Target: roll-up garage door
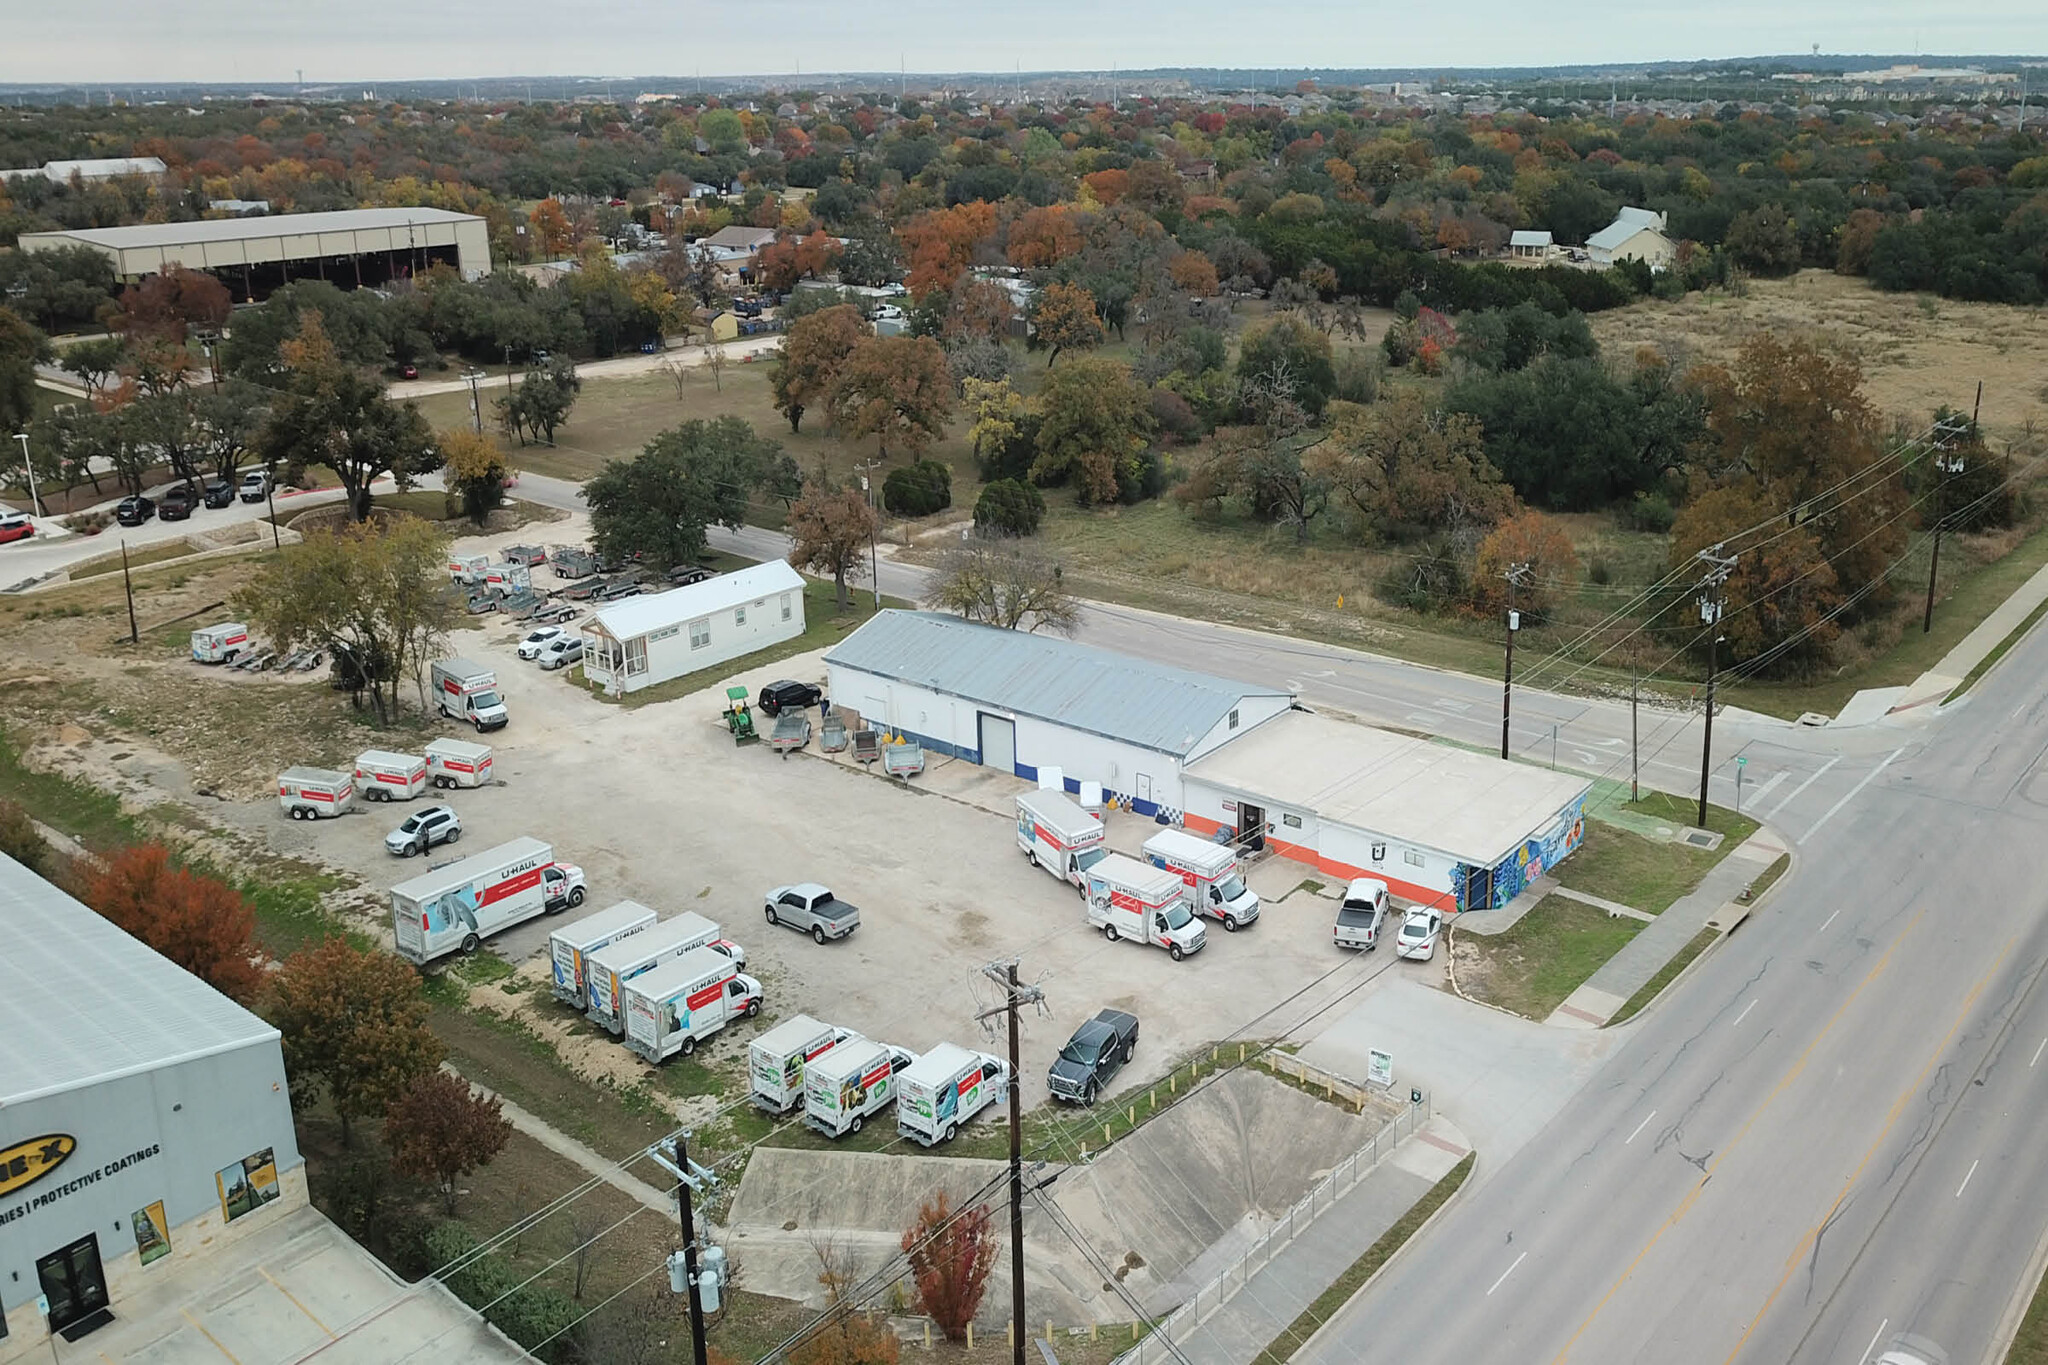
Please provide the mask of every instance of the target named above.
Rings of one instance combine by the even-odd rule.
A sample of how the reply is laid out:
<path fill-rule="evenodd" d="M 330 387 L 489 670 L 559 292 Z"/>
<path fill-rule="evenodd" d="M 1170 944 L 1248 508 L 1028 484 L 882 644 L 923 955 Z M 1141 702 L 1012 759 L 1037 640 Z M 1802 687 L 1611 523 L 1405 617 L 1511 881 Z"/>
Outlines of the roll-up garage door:
<path fill-rule="evenodd" d="M 1016 770 L 1016 746 L 1014 721 L 985 713 L 978 713 L 981 760 L 983 765 L 997 768 L 1014 774 Z"/>

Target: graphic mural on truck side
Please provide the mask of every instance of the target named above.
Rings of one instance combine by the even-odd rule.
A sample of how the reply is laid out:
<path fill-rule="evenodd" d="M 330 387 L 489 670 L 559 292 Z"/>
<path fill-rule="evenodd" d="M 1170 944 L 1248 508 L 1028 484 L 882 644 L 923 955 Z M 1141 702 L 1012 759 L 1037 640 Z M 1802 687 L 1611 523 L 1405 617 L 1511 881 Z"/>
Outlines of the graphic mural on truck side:
<path fill-rule="evenodd" d="M 1584 838 L 1583 796 L 1572 801 L 1548 832 L 1525 841 L 1491 870 L 1461 863 L 1454 868 L 1453 883 L 1458 911 L 1504 907 L 1537 879 L 1579 847 Z"/>

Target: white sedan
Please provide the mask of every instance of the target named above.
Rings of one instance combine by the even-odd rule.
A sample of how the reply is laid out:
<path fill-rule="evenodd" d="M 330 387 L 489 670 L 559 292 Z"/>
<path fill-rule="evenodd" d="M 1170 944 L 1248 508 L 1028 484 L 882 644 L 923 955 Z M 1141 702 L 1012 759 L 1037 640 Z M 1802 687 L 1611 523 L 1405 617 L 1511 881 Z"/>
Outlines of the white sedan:
<path fill-rule="evenodd" d="M 1403 921 L 1397 940 L 1397 953 L 1402 958 L 1428 961 L 1432 958 L 1442 926 L 1442 916 L 1439 911 L 1423 907 L 1415 907 L 1408 911 Z"/>
<path fill-rule="evenodd" d="M 535 629 L 522 639 L 517 646 L 517 654 L 520 659 L 530 661 L 538 658 L 547 645 L 565 635 L 565 630 L 559 626 L 543 626 Z"/>

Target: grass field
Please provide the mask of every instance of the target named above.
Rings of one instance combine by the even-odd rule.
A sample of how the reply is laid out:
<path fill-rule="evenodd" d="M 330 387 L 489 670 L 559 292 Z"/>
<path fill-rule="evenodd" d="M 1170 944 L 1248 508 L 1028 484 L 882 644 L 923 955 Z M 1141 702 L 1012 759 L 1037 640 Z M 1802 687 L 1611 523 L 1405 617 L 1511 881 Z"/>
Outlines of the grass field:
<path fill-rule="evenodd" d="M 1710 806 L 1708 826 L 1724 836 L 1720 847 L 1709 852 L 1676 842 L 1658 841 L 1593 820 L 1588 822 L 1583 846 L 1556 866 L 1555 875 L 1560 885 L 1623 904 L 1646 913 L 1657 914 L 1694 889 L 1716 864 L 1758 828 L 1755 821 L 1718 806 Z M 1653 792 L 1640 801 L 1625 804 L 1624 809 L 1682 826 L 1691 826 L 1697 810 L 1681 798 Z"/>
<path fill-rule="evenodd" d="M 136 568 L 186 557 L 198 553 L 192 545 L 181 539 L 148 545 L 127 552 L 126 563 L 131 572 Z M 122 571 L 124 557 L 118 550 L 114 553 L 96 557 L 73 566 L 68 575 L 73 582 Z"/>
<path fill-rule="evenodd" d="M 1457 936 L 1455 961 L 1460 991 L 1465 995 L 1541 1022 L 1644 927 L 1642 920 L 1609 916 L 1606 912 L 1555 893 L 1543 899 L 1510 928 L 1497 935 L 1470 934 Z"/>

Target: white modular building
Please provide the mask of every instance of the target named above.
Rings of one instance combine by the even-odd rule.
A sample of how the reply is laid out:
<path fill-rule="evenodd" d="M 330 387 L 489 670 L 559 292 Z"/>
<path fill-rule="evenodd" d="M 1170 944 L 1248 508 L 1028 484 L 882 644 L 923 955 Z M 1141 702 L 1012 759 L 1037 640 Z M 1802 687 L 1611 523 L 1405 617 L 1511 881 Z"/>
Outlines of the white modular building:
<path fill-rule="evenodd" d="M 800 637 L 806 629 L 802 576 L 785 562 L 774 560 L 669 591 L 624 599 L 594 612 L 578 628 L 584 641 L 584 675 L 594 685 L 620 694 L 639 690 Z"/>
<path fill-rule="evenodd" d="M 1185 828 L 1202 835 L 1231 830 L 1238 842 L 1262 836 L 1270 850 L 1342 880 L 1363 876 L 1382 879 L 1393 894 L 1452 912 L 1501 907 L 1582 843 L 1589 779 L 1305 711 L 1286 716 L 1191 764 L 1186 777 Z"/>
<path fill-rule="evenodd" d="M 919 740 L 927 749 L 1037 780 L 1040 768 L 1059 768 L 1065 789 L 1077 793 L 1083 780 L 1099 781 L 1106 796 L 1125 798 L 1137 814 L 1178 819 L 1183 807 L 1183 775 L 1189 766 L 1289 711 L 1294 696 L 1282 688 L 1243 683 L 1137 659 L 1070 641 L 989 626 L 938 613 L 884 610 L 825 655 L 833 706 L 856 712 L 864 724 Z"/>

